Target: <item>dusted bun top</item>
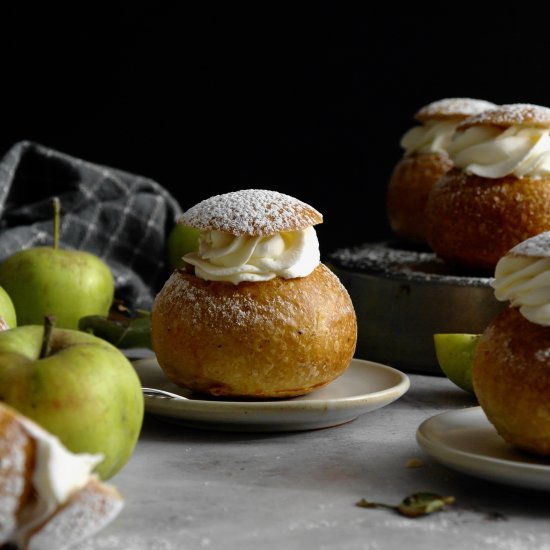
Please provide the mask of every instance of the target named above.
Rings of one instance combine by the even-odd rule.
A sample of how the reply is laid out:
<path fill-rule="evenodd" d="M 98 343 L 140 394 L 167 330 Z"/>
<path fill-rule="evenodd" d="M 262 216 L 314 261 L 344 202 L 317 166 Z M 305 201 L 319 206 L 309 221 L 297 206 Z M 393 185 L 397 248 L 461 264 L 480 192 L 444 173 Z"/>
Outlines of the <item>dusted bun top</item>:
<path fill-rule="evenodd" d="M 182 224 L 202 230 L 210 231 L 215 230 L 238 236 L 244 235 L 251 236 L 265 236 L 288 231 L 300 231 L 317 224 L 322 223 L 323 217 L 317 210 L 305 203 L 291 196 L 277 192 L 267 190 L 247 189 L 214 196 L 204 200 L 186 211 L 178 221 Z"/>
<path fill-rule="evenodd" d="M 421 122 L 425 122 L 431 120 L 464 119 L 471 116 L 479 114 L 488 109 L 495 109 L 497 105 L 488 101 L 468 98 L 446 98 L 431 103 L 421 108 L 415 115 L 415 119 Z"/>
<path fill-rule="evenodd" d="M 550 231 L 546 231 L 529 238 L 519 243 L 510 250 L 507 255 L 528 257 L 535 258 L 550 258 Z"/>
<path fill-rule="evenodd" d="M 503 105 L 497 108 L 488 110 L 464 120 L 457 128 L 459 132 L 475 126 L 491 126 L 501 128 L 508 128 L 514 126 L 521 126 L 535 128 L 550 128 L 550 108 L 542 106 L 530 104 L 517 103 Z"/>

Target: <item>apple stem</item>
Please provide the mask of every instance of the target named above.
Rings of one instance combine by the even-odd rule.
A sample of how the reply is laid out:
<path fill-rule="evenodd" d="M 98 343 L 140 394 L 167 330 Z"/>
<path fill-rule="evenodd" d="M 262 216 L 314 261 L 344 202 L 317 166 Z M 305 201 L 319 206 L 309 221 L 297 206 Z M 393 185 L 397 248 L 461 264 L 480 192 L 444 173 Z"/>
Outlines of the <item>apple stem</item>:
<path fill-rule="evenodd" d="M 58 250 L 59 244 L 59 239 L 60 217 L 60 212 L 61 206 L 59 197 L 54 197 L 52 200 L 54 213 L 53 224 L 54 224 L 53 229 L 53 248 Z"/>
<path fill-rule="evenodd" d="M 49 356 L 51 352 L 51 339 L 55 321 L 55 317 L 52 315 L 47 315 L 44 319 L 44 329 L 41 349 L 39 358 L 42 359 Z"/>

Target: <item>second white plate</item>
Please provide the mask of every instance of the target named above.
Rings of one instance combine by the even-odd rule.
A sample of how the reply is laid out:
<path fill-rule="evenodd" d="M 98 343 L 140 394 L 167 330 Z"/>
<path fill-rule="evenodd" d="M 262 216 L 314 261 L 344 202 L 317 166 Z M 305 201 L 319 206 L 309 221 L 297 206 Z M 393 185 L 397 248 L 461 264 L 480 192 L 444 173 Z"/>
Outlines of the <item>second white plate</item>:
<path fill-rule="evenodd" d="M 419 427 L 416 434 L 419 445 L 429 454 L 442 463 L 458 471 L 481 478 L 523 488 L 541 490 L 550 490 L 550 459 L 524 453 L 509 445 L 501 438 L 480 407 L 449 411 L 435 416 L 423 422 Z"/>
<path fill-rule="evenodd" d="M 291 399 L 254 401 L 230 400 L 219 398 L 207 399 L 175 385 L 167 379 L 155 358 L 134 361 L 134 365 L 144 387 L 163 389 L 187 397 L 187 400 L 168 399 L 145 396 L 145 408 L 148 413 L 164 417 L 187 426 L 211 429 L 238 431 L 276 432 L 324 428 L 348 422 L 365 413 L 385 406 L 402 396 L 410 386 L 409 378 L 403 373 L 389 366 L 353 358 L 347 370 L 337 379 L 325 387 L 307 395 Z"/>

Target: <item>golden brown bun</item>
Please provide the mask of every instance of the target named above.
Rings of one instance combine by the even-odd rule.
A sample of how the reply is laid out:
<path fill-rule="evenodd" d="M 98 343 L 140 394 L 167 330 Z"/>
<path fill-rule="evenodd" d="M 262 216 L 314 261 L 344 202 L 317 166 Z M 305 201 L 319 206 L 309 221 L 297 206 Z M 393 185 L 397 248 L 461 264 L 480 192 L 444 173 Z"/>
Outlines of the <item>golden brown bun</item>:
<path fill-rule="evenodd" d="M 86 485 L 72 494 L 68 501 L 57 507 L 46 517 L 31 529 L 25 527 L 39 519 L 35 515 L 43 513 L 33 483 L 33 476 L 36 460 L 36 441 L 26 428 L 23 422 L 31 422 L 9 406 L 0 402 L 0 546 L 13 541 L 14 533 L 19 532 L 18 548 L 25 550 L 29 548 L 66 548 L 94 534 L 115 518 L 123 506 L 123 499 L 115 488 L 99 481 L 96 476 L 92 476 Z"/>
<path fill-rule="evenodd" d="M 323 222 L 323 217 L 319 212 L 309 205 L 293 197 L 275 191 L 248 189 L 214 196 L 206 199 L 186 211 L 179 219 L 179 223 L 202 230 L 218 230 L 234 235 L 265 236 L 284 231 L 298 231 Z"/>
<path fill-rule="evenodd" d="M 275 278 L 269 281 L 234 284 L 225 282 L 205 281 L 181 270 L 175 271 L 155 299 L 152 310 L 152 342 L 159 364 L 172 382 L 195 391 L 220 396 L 239 396 L 263 398 L 298 396 L 324 386 L 344 372 L 354 355 L 357 333 L 356 315 L 348 293 L 335 275 L 322 263 L 307 277 L 289 279 Z"/>
<path fill-rule="evenodd" d="M 493 270 L 500 258 L 516 245 L 528 238 L 550 229 L 550 179 L 520 178 L 509 176 L 493 179 L 467 174 L 458 169 L 452 169 L 443 176 L 430 193 L 427 206 L 427 216 L 428 222 L 427 241 L 437 255 L 450 264 L 465 268 Z"/>
<path fill-rule="evenodd" d="M 527 321 L 516 308 L 509 308 L 500 313 L 487 329 L 480 340 L 474 359 L 472 374 L 475 393 L 481 406 L 487 417 L 506 441 L 523 449 L 546 455 L 550 455 L 550 356 L 548 352 L 550 343 L 550 327 L 544 327 Z"/>
<path fill-rule="evenodd" d="M 491 126 L 501 128 L 508 128 L 512 126 L 525 126 L 541 128 L 550 128 L 550 108 L 531 104 L 506 104 L 493 109 L 487 110 L 466 119 L 458 125 L 457 131 L 463 131 L 474 126 Z"/>
<path fill-rule="evenodd" d="M 398 235 L 408 240 L 425 243 L 427 230 L 426 207 L 430 191 L 437 182 L 453 165 L 447 155 L 438 153 L 420 153 L 403 157 L 393 171 L 387 190 L 387 214 L 391 228 Z"/>
<path fill-rule="evenodd" d="M 114 487 L 103 483 L 96 479 L 91 479 L 88 484 L 73 495 L 66 504 L 60 507 L 43 523 L 32 530 L 26 539 L 26 544 L 21 548 L 67 548 L 95 534 L 101 530 L 117 516 L 123 506 L 123 499 Z"/>
<path fill-rule="evenodd" d="M 0 546 L 8 541 L 9 537 L 16 526 L 23 506 L 29 500 L 32 487 L 31 478 L 34 465 L 35 449 L 35 443 L 18 420 L 16 411 L 0 403 Z"/>
<path fill-rule="evenodd" d="M 427 223 L 425 213 L 428 196 L 435 183 L 454 165 L 445 152 L 416 153 L 404 156 L 396 166 L 390 179 L 387 194 L 387 213 L 389 222 L 392 229 L 396 234 L 408 240 L 422 243 L 426 241 Z M 496 107 L 496 105 L 487 101 L 468 98 L 445 98 L 431 103 L 421 108 L 415 115 L 415 119 L 423 123 L 427 123 L 435 121 L 448 121 L 457 124 L 468 117 Z"/>
<path fill-rule="evenodd" d="M 447 98 L 438 100 L 424 106 L 415 115 L 415 119 L 421 122 L 425 122 L 429 120 L 462 120 L 470 116 L 476 115 L 486 110 L 497 108 L 496 104 L 483 100 L 468 98 Z"/>

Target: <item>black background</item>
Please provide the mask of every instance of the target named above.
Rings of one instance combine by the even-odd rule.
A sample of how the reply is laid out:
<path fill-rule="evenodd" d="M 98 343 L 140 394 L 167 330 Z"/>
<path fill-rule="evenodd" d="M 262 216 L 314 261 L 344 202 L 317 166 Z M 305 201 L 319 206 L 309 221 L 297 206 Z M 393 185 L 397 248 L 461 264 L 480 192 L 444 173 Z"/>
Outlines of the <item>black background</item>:
<path fill-rule="evenodd" d="M 33 140 L 87 160 L 148 176 L 171 190 L 184 209 L 211 195 L 243 188 L 267 188 L 291 194 L 322 210 L 326 222 L 318 229 L 323 252 L 390 236 L 385 214 L 385 195 L 388 178 L 401 153 L 398 143 L 401 136 L 413 123 L 412 114 L 425 103 L 445 97 L 478 97 L 500 103 L 523 102 L 550 104 L 547 75 L 550 39 L 534 13 L 501 11 L 484 17 L 468 6 L 422 12 L 418 7 L 407 13 L 392 3 L 361 12 L 328 3 L 309 8 L 274 4 L 203 4 L 190 8 L 178 2 L 171 8 L 118 3 L 103 12 L 96 3 L 70 12 L 50 6 L 40 11 L 23 5 L 4 14 L 2 26 L 0 149 L 3 154 L 18 139 Z"/>

